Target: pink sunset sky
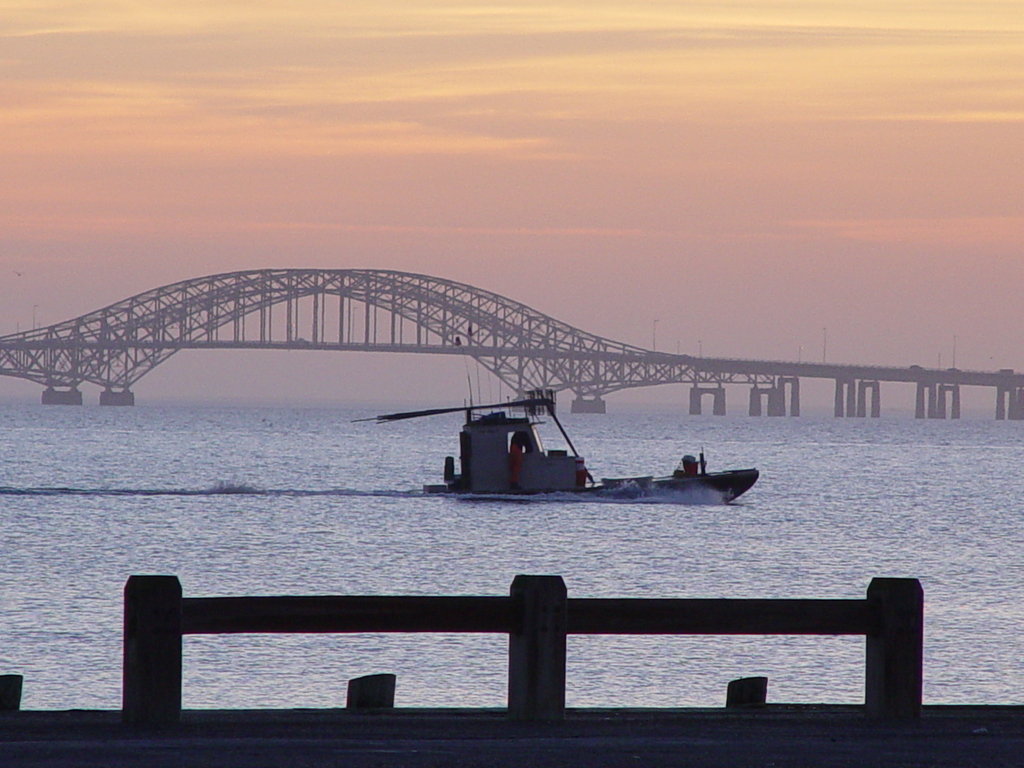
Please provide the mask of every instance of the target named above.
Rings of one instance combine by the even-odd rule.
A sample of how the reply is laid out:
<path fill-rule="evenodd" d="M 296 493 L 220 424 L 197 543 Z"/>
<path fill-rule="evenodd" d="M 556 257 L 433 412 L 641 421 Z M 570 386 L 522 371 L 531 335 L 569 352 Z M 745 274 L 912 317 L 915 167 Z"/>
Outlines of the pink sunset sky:
<path fill-rule="evenodd" d="M 268 267 L 375 268 L 423 272 L 494 290 L 584 329 L 630 343 L 711 356 L 820 360 L 826 328 L 830 362 L 949 366 L 969 369 L 1024 368 L 1024 14 L 1019 1 L 906 3 L 874 0 L 771 3 L 366 1 L 0 2 L 0 335 L 60 321 L 166 283 L 218 272 Z M 184 353 L 138 383 L 139 400 L 209 394 L 326 400 L 463 396 L 463 360 L 357 354 Z M 0 396 L 38 399 L 38 385 L 4 378 Z M 407 391 L 411 371 L 421 378 L 418 394 Z M 685 389 L 657 395 L 684 402 Z"/>

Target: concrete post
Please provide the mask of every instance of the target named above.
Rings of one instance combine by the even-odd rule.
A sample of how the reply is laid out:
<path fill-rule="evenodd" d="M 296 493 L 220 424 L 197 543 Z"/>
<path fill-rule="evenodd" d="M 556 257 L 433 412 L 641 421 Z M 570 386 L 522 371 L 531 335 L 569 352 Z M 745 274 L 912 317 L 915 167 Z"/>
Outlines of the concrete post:
<path fill-rule="evenodd" d="M 702 390 L 696 386 L 690 388 L 689 397 L 689 415 L 702 415 Z"/>
<path fill-rule="evenodd" d="M 745 708 L 762 707 L 766 705 L 768 677 L 754 677 L 742 678 L 730 681 L 727 686 L 726 708 Z"/>
<path fill-rule="evenodd" d="M 566 587 L 561 576 L 533 576 L 517 575 L 511 585 L 510 596 L 521 605 L 520 625 L 510 636 L 508 692 L 508 712 L 510 719 L 533 721 L 558 721 L 564 719 L 565 705 L 567 607 Z"/>
<path fill-rule="evenodd" d="M 16 711 L 20 709 L 23 686 L 23 676 L 19 674 L 8 674 L 4 675 L 0 675 L 0 711 Z"/>
<path fill-rule="evenodd" d="M 142 576 L 134 575 L 128 579 L 124 592 L 125 603 L 124 626 L 122 714 L 124 723 L 141 724 L 176 723 L 180 721 L 182 678 L 182 589 L 176 576 L 153 575 Z"/>
<path fill-rule="evenodd" d="M 845 416 L 844 403 L 844 382 L 840 379 L 835 379 L 835 386 L 834 409 L 834 416 L 838 418 Z"/>
<path fill-rule="evenodd" d="M 395 696 L 397 675 L 388 673 L 380 673 L 351 679 L 348 681 L 346 705 L 346 709 L 393 709 Z"/>
<path fill-rule="evenodd" d="M 996 386 L 995 403 L 995 420 L 1006 420 L 1006 401 L 1010 390 L 1003 386 Z"/>
<path fill-rule="evenodd" d="M 874 578 L 868 587 L 867 598 L 876 617 L 876 630 L 867 636 L 866 657 L 865 707 L 868 716 L 890 718 L 919 718 L 921 713 L 923 677 L 923 592 L 918 579 L 894 578 Z"/>
<path fill-rule="evenodd" d="M 928 405 L 927 410 L 927 415 L 929 419 L 943 418 L 938 415 L 939 411 L 938 394 L 936 384 L 926 384 Z"/>
<path fill-rule="evenodd" d="M 752 386 L 750 391 L 748 415 L 758 417 L 762 415 L 761 398 L 761 389 L 757 386 Z"/>
<path fill-rule="evenodd" d="M 720 416 L 726 415 L 726 392 L 724 387 L 720 386 L 714 391 L 713 402 L 713 415 Z"/>
<path fill-rule="evenodd" d="M 926 385 L 922 382 L 917 382 L 916 401 L 915 418 L 920 419 L 924 419 L 926 416 Z"/>
<path fill-rule="evenodd" d="M 790 408 L 789 415 L 795 417 L 800 416 L 800 386 L 799 377 L 785 377 L 779 381 L 790 384 Z"/>
<path fill-rule="evenodd" d="M 854 416 L 856 412 L 856 388 L 854 380 L 850 380 L 847 384 L 846 401 L 846 416 Z"/>
<path fill-rule="evenodd" d="M 868 415 L 868 409 L 867 404 L 869 391 L 871 399 L 870 415 L 873 419 L 880 417 L 880 382 L 876 380 L 860 380 L 857 384 L 857 405 L 856 416 L 863 418 Z"/>
<path fill-rule="evenodd" d="M 785 397 L 784 384 L 780 381 L 768 390 L 767 416 L 771 417 L 776 417 L 785 416 Z"/>
<path fill-rule="evenodd" d="M 946 418 L 946 394 L 950 395 L 950 403 L 949 418 L 954 419 L 959 419 L 961 415 L 960 388 L 958 384 L 943 384 L 939 386 L 939 394 L 940 398 L 939 409 L 941 414 L 941 418 Z"/>

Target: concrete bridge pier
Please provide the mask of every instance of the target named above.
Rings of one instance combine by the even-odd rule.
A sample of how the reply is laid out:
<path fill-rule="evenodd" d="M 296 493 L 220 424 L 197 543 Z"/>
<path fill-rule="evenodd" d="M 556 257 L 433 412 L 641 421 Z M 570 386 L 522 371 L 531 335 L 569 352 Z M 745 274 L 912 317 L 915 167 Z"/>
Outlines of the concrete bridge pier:
<path fill-rule="evenodd" d="M 41 401 L 42 405 L 83 405 L 82 392 L 75 387 L 71 387 L 66 389 L 58 389 L 52 386 L 47 388 L 42 392 Z"/>
<path fill-rule="evenodd" d="M 834 410 L 834 417 L 841 418 L 847 416 L 854 416 L 856 412 L 856 402 L 857 392 L 856 381 L 853 379 L 844 379 L 836 378 L 835 383 Z"/>
<path fill-rule="evenodd" d="M 961 419 L 961 407 L 960 390 L 958 384 L 943 384 L 938 386 L 939 408 L 942 413 L 942 418 L 945 418 L 946 406 L 946 396 L 949 395 L 949 400 L 950 404 L 949 415 L 950 419 Z"/>
<path fill-rule="evenodd" d="M 929 415 L 926 411 L 926 393 L 928 396 L 928 401 L 931 402 L 934 396 L 930 394 L 929 387 L 934 387 L 934 385 L 928 385 L 922 382 L 917 382 L 916 397 L 915 418 L 922 419 Z"/>
<path fill-rule="evenodd" d="M 857 384 L 857 393 L 856 416 L 862 418 L 867 417 L 867 395 L 870 390 L 871 398 L 870 416 L 873 418 L 880 418 L 880 382 L 876 380 L 860 380 Z"/>
<path fill-rule="evenodd" d="M 997 386 L 996 390 L 995 419 L 1000 420 L 1008 419 L 1013 420 L 1024 420 L 1024 388 L 1008 386 Z"/>
<path fill-rule="evenodd" d="M 790 402 L 789 415 L 795 417 L 800 416 L 800 385 L 799 378 L 795 376 L 783 377 L 778 378 L 778 387 L 784 398 L 784 392 L 787 385 L 790 389 Z"/>
<path fill-rule="evenodd" d="M 711 395 L 713 399 L 713 415 L 719 416 L 726 414 L 726 397 L 725 388 L 720 385 L 713 387 L 701 387 L 696 385 L 690 388 L 689 415 L 702 415 L 702 403 L 704 395 Z"/>
<path fill-rule="evenodd" d="M 762 398 L 767 398 L 767 406 L 765 410 L 768 417 L 786 416 L 786 410 L 783 389 L 778 386 L 763 387 L 751 386 L 748 414 L 752 416 L 762 416 Z"/>
<path fill-rule="evenodd" d="M 940 394 L 938 386 L 934 383 L 918 382 L 916 399 L 915 418 L 942 419 L 946 418 L 945 409 L 945 393 Z"/>
<path fill-rule="evenodd" d="M 580 396 L 574 399 L 571 405 L 571 413 L 577 414 L 579 413 L 602 414 L 606 414 L 606 402 L 599 396 L 588 398 Z"/>
<path fill-rule="evenodd" d="M 99 404 L 102 406 L 135 406 L 135 401 L 134 393 L 128 389 L 118 391 L 108 388 L 100 392 Z"/>
<path fill-rule="evenodd" d="M 778 377 L 771 386 L 763 387 L 755 385 L 751 387 L 748 413 L 752 416 L 762 416 L 762 397 L 767 399 L 766 415 L 770 417 L 787 416 L 786 399 L 786 388 L 790 387 L 790 402 L 789 415 L 798 416 L 800 411 L 799 392 L 799 379 L 795 377 Z"/>
<path fill-rule="evenodd" d="M 947 419 L 947 394 L 949 398 L 949 405 L 948 416 L 952 419 L 959 419 L 961 415 L 961 407 L 960 390 L 958 384 L 942 384 L 918 382 L 915 414 L 916 418 Z M 997 419 L 998 417 L 998 401 L 997 404 Z"/>
<path fill-rule="evenodd" d="M 771 388 L 755 386 L 751 387 L 749 399 L 748 415 L 758 417 L 762 415 L 762 396 L 772 392 Z"/>

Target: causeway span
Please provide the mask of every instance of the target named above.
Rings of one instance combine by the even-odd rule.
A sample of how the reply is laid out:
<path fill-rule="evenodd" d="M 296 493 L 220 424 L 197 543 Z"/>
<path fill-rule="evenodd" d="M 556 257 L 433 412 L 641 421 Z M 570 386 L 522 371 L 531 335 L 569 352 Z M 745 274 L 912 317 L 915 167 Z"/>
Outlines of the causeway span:
<path fill-rule="evenodd" d="M 0 337 L 0 375 L 28 379 L 41 385 L 43 405 L 80 405 L 85 382 L 100 387 L 100 405 L 135 405 L 134 385 L 153 368 L 185 349 L 261 349 L 390 352 L 471 356 L 516 393 L 540 388 L 573 392 L 572 412 L 605 412 L 605 395 L 625 389 L 674 383 L 689 385 L 689 414 L 702 414 L 709 399 L 711 414 L 725 415 L 727 386 L 747 388 L 747 412 L 752 416 L 799 416 L 801 379 L 821 379 L 833 381 L 835 417 L 879 417 L 881 410 L 881 383 L 904 383 L 916 387 L 913 405 L 916 418 L 960 418 L 962 387 L 984 387 L 992 390 L 995 419 L 1024 420 L 1024 374 L 1008 369 L 985 371 L 720 358 L 658 352 L 591 334 L 499 294 L 451 280 L 407 272 L 361 269 L 260 269 L 209 275 L 162 286 L 69 320 Z"/>

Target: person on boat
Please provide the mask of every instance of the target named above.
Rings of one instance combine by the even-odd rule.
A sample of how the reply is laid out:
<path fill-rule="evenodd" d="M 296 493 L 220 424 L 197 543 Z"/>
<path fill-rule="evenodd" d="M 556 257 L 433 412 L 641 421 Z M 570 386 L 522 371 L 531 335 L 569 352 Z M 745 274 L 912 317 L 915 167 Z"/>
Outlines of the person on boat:
<path fill-rule="evenodd" d="M 676 474 L 684 476 L 698 476 L 699 467 L 698 460 L 692 455 L 687 454 L 683 456 Z"/>
<path fill-rule="evenodd" d="M 522 431 L 518 431 L 513 433 L 510 443 L 509 450 L 509 484 L 511 489 L 516 490 L 520 490 L 520 480 L 524 454 L 531 450 L 531 445 L 528 433 Z"/>

